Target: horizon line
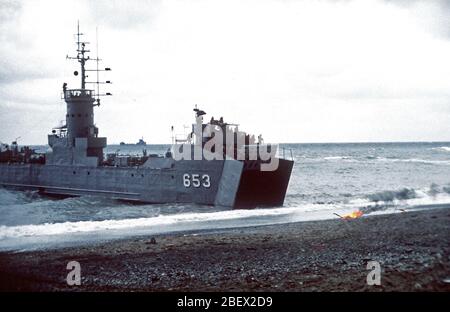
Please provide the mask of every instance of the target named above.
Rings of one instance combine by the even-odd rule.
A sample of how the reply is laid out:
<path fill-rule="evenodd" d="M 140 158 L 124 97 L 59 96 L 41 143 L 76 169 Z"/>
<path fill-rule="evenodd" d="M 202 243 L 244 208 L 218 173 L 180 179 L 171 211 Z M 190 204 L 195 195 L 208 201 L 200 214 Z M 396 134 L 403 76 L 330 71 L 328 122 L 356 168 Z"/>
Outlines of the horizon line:
<path fill-rule="evenodd" d="M 450 140 L 446 141 L 439 140 L 433 141 L 426 141 L 422 140 L 420 141 L 352 141 L 330 142 L 281 142 L 279 143 L 267 142 L 267 144 L 277 144 L 281 145 L 294 144 L 390 144 L 413 143 L 449 143 L 450 145 Z M 135 143 L 125 143 L 125 145 L 145 146 L 160 145 L 172 145 L 172 143 L 148 143 L 145 145 L 139 145 Z M 48 146 L 48 143 L 42 144 L 30 144 L 26 143 L 21 145 L 19 141 L 19 146 Z M 120 143 L 114 142 L 112 143 L 108 143 L 107 146 L 120 145 Z M 0 141 L 2 144 L 6 144 L 11 145 L 6 143 Z"/>

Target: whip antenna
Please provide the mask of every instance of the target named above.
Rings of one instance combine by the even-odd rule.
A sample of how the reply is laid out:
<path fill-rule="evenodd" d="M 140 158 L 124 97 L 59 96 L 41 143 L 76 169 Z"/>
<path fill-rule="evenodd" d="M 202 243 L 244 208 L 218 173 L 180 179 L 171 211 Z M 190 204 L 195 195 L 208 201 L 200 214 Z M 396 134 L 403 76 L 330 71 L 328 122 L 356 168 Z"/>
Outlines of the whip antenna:
<path fill-rule="evenodd" d="M 96 61 L 96 72 L 97 80 L 96 78 L 97 90 L 97 105 L 100 105 L 99 90 L 99 62 L 98 39 L 98 27 L 96 27 L 96 50 L 97 54 Z"/>

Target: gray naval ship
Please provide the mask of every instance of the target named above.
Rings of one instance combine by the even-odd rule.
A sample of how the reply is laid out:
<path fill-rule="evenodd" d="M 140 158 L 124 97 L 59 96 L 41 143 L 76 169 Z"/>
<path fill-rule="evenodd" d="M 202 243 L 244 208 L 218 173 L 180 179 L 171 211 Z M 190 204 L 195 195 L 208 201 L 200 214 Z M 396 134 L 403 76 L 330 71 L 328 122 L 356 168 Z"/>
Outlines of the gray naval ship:
<path fill-rule="evenodd" d="M 235 208 L 270 207 L 283 205 L 293 165 L 293 160 L 278 156 L 277 146 L 263 143 L 260 135 L 257 142 L 253 136 L 239 130 L 237 124 L 232 124 L 212 118 L 209 122 L 202 122 L 206 112 L 196 107 L 194 111 L 195 121 L 192 126 L 192 131 L 186 139 L 173 141 L 170 149 L 163 155 L 149 155 L 145 153 L 140 156 L 110 154 L 104 155 L 104 149 L 107 145 L 107 138 L 99 136 L 99 130 L 94 123 L 94 107 L 100 106 L 100 96 L 112 94 L 99 92 L 98 67 L 99 58 L 92 58 L 88 56 L 87 42 L 81 41 L 81 34 L 78 27 L 76 56 L 67 58 L 77 60 L 81 66 L 81 84 L 79 89 L 69 89 L 64 82 L 62 96 L 67 106 L 66 121 L 65 125 L 53 129 L 48 136 L 48 150 L 44 153 L 38 153 L 26 146 L 19 147 L 16 141 L 10 145 L 2 144 L 0 151 L 0 186 L 22 190 L 29 189 L 48 195 L 67 196 L 96 195 L 123 200 L 153 203 L 192 203 L 204 205 L 215 205 Z M 87 72 L 86 65 L 87 61 L 97 61 L 97 82 L 86 82 Z M 85 88 L 88 83 L 94 83 L 93 89 Z"/>

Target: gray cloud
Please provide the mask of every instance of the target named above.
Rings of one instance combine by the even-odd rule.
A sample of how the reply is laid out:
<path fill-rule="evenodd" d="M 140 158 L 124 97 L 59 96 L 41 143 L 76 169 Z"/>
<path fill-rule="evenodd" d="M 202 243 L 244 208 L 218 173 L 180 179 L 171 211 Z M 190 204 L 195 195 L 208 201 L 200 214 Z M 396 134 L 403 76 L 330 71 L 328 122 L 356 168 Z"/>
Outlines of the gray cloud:
<path fill-rule="evenodd" d="M 0 1 L 0 84 L 9 84 L 17 82 L 41 78 L 51 78 L 53 73 L 45 66 L 38 66 L 43 63 L 39 56 L 29 54 L 28 51 L 31 46 L 31 41 L 29 36 L 23 34 L 19 31 L 23 9 L 22 3 L 18 1 Z"/>
<path fill-rule="evenodd" d="M 20 13 L 22 7 L 21 2 L 13 0 L 2 0 L 2 2 L 0 2 L 0 23 L 3 24 L 16 19 Z"/>
<path fill-rule="evenodd" d="M 95 1 L 87 1 L 89 7 L 89 11 L 95 24 L 106 25 L 110 27 L 123 30 L 137 27 L 145 23 L 151 23 L 156 17 L 161 5 L 161 0 L 144 1 L 140 0 L 129 0 L 125 1 L 121 0 L 97 0 Z"/>
<path fill-rule="evenodd" d="M 428 28 L 432 32 L 439 36 L 446 38 L 450 38 L 450 1 L 446 0 L 381 0 L 388 4 L 394 5 L 410 10 L 415 14 L 419 21 L 421 21 L 424 28 Z M 432 15 L 428 16 L 423 14 L 423 6 L 427 6 L 432 8 Z"/>
<path fill-rule="evenodd" d="M 21 57 L 23 56 L 12 55 L 6 51 L 2 51 L 0 48 L 0 84 L 11 84 L 22 81 L 26 81 L 38 79 L 51 78 L 55 78 L 55 72 L 50 71 L 48 67 L 42 67 L 36 66 L 40 61 L 35 57 L 31 63 L 29 58 Z"/>
<path fill-rule="evenodd" d="M 22 12 L 22 6 L 21 2 L 17 1 L 10 0 L 0 1 L 0 42 L 2 45 L 8 42 L 13 42 L 17 41 L 17 38 L 15 30 L 19 24 L 19 19 Z"/>

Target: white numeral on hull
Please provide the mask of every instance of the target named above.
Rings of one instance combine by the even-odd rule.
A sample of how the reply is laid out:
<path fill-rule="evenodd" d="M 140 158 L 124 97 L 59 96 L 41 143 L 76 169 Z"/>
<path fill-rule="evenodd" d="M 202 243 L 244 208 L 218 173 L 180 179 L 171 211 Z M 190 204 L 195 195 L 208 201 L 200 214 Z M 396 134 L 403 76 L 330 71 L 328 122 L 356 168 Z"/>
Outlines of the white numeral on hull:
<path fill-rule="evenodd" d="M 200 174 L 191 174 L 193 175 L 188 174 L 184 174 L 183 177 L 183 185 L 187 188 L 191 187 L 192 186 L 196 188 L 202 187 L 209 188 L 211 185 L 210 181 L 210 177 L 208 174 L 204 174 L 200 176 Z"/>

